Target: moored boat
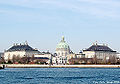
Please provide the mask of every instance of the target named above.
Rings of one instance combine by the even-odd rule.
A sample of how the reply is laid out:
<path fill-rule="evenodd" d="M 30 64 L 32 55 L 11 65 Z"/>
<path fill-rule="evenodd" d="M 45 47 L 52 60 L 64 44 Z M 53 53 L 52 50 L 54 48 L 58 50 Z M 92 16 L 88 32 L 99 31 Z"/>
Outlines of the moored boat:
<path fill-rule="evenodd" d="M 0 69 L 4 69 L 5 67 L 5 65 L 0 65 Z"/>

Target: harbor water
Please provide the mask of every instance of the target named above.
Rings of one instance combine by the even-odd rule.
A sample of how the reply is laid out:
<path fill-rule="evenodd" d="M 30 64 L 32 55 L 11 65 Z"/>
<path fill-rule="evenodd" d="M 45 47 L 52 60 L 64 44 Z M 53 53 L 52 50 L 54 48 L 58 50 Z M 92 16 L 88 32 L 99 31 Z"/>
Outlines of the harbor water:
<path fill-rule="evenodd" d="M 1 69 L 0 72 L 0 84 L 120 84 L 120 68 L 4 68 L 6 69 Z"/>

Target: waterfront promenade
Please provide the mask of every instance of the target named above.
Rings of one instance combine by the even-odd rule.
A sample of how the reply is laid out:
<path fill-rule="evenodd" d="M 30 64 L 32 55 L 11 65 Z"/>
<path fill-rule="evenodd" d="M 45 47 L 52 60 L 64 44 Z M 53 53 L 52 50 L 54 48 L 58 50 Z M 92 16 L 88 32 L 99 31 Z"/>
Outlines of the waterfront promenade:
<path fill-rule="evenodd" d="M 45 65 L 31 64 L 5 64 L 5 67 L 8 68 L 120 68 L 120 65 Z"/>

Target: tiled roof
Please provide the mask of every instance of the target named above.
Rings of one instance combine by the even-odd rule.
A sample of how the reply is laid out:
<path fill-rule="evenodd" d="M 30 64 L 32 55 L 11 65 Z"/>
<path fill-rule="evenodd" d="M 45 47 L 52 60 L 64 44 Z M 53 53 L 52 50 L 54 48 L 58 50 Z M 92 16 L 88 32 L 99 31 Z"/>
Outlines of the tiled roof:
<path fill-rule="evenodd" d="M 117 52 L 115 51 L 114 51 L 110 48 L 108 46 L 102 45 L 92 45 L 92 46 L 85 50 L 82 51 L 104 51 L 113 52 Z"/>
<path fill-rule="evenodd" d="M 9 49 L 6 51 L 11 51 L 9 52 L 14 51 L 39 51 L 34 49 L 28 45 L 15 45 L 13 46 Z"/>

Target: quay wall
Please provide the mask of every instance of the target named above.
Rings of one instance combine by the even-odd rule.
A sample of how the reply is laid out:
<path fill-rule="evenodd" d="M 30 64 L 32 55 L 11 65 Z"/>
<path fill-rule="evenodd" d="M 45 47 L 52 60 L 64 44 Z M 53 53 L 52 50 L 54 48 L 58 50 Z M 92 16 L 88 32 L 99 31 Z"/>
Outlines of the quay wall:
<path fill-rule="evenodd" d="M 45 65 L 31 64 L 5 64 L 5 67 L 8 68 L 120 68 L 120 65 Z"/>

